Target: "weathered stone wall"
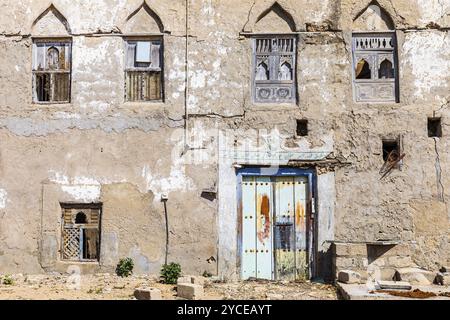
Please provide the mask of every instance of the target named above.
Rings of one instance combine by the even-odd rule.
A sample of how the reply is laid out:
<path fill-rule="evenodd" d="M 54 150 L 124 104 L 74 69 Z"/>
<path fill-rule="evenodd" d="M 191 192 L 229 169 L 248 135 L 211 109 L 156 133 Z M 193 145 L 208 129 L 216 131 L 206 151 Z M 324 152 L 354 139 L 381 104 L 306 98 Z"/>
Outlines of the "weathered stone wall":
<path fill-rule="evenodd" d="M 327 173 L 318 192 L 319 206 L 327 214 L 319 226 L 318 249 L 325 257 L 329 247 L 326 240 L 369 241 L 394 238 L 411 246 L 415 263 L 428 268 L 447 263 L 450 257 L 448 200 L 447 121 L 450 74 L 450 2 L 440 0 L 378 0 L 397 29 L 399 70 L 400 104 L 370 104 L 353 102 L 351 40 L 354 19 L 365 10 L 370 1 L 327 1 L 285 0 L 277 2 L 292 18 L 291 24 L 271 13 L 258 23 L 260 15 L 270 8 L 274 1 L 188 0 L 188 80 L 185 92 L 186 1 L 146 1 L 162 21 L 164 34 L 164 73 L 165 101 L 161 103 L 124 103 L 124 48 L 122 34 L 137 26 L 126 21 L 142 4 L 141 0 L 55 1 L 4 1 L 0 4 L 0 272 L 36 272 L 66 268 L 58 260 L 60 222 L 59 201 L 103 201 L 101 268 L 112 269 L 120 257 L 131 256 L 137 261 L 137 272 L 157 272 L 164 259 L 165 237 L 164 209 L 159 197 L 167 192 L 170 235 L 169 261 L 179 261 L 185 271 L 201 273 L 205 270 L 216 273 L 232 277 L 236 275 L 235 260 L 236 239 L 227 236 L 235 230 L 226 218 L 229 210 L 236 210 L 235 202 L 219 205 L 236 186 L 226 184 L 234 181 L 220 176 L 217 158 L 213 156 L 219 147 L 215 135 L 199 143 L 189 142 L 197 150 L 188 150 L 182 157 L 185 107 L 189 114 L 187 129 L 191 134 L 210 129 L 251 130 L 277 130 L 290 138 L 290 147 L 303 151 L 328 151 L 349 165 Z M 298 104 L 294 105 L 254 105 L 251 98 L 251 43 L 242 32 L 260 32 L 264 25 L 272 32 L 285 32 L 292 24 L 299 33 L 297 71 Z M 31 37 L 52 31 L 73 36 L 72 85 L 71 104 L 32 105 Z M 381 181 L 378 171 L 382 165 L 381 138 L 402 135 L 405 157 L 402 168 Z M 49 28 L 53 23 L 37 19 L 52 4 L 67 21 L 68 28 Z M 443 116 L 443 138 L 427 138 L 427 118 L 431 116 Z M 295 119 L 309 119 L 309 136 L 295 137 Z M 206 189 L 218 189 L 217 200 L 206 200 L 199 195 Z M 331 274 L 331 260 L 321 263 L 322 272 Z"/>

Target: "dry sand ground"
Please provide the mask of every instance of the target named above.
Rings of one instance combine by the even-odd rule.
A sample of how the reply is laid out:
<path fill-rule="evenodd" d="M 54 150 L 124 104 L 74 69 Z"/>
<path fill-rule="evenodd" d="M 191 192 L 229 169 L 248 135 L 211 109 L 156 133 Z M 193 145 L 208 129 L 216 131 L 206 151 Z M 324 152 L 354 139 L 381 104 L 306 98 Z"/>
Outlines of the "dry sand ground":
<path fill-rule="evenodd" d="M 14 283 L 10 285 L 0 284 L 0 299 L 18 299 L 49 300 L 65 299 L 74 300 L 78 299 L 87 300 L 101 300 L 105 299 L 112 300 L 125 300 L 134 299 L 133 293 L 135 288 L 142 287 L 154 287 L 160 289 L 164 299 L 176 299 L 176 286 L 161 284 L 156 276 L 133 276 L 126 278 L 121 278 L 115 275 L 105 274 L 79 276 L 79 282 L 76 277 L 65 275 L 13 275 Z M 208 279 L 205 285 L 205 299 L 240 299 L 244 300 L 253 299 L 275 299 L 298 300 L 337 299 L 335 287 L 323 284 L 307 282 L 285 283 L 263 282 L 249 281 L 233 283 L 225 283 L 215 282 Z"/>

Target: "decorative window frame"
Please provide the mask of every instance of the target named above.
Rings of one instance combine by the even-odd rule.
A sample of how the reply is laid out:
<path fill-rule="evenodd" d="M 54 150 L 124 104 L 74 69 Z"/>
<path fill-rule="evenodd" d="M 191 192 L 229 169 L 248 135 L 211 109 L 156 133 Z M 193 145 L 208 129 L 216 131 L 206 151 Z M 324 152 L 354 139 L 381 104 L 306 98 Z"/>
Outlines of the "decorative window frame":
<path fill-rule="evenodd" d="M 298 33 L 290 34 L 250 34 L 252 53 L 252 75 L 251 79 L 252 101 L 255 104 L 297 104 L 297 55 Z M 273 77 L 273 73 L 279 72 L 281 63 L 276 63 L 278 59 L 287 58 L 287 62 L 291 65 L 291 80 L 274 79 L 258 80 L 257 77 L 258 57 L 264 57 L 265 55 L 268 59 L 267 68 L 268 78 Z M 277 41 L 291 47 L 290 51 L 272 51 L 272 45 Z M 264 52 L 258 52 L 258 42 L 267 42 L 270 47 L 270 51 Z M 264 93 L 271 97 L 266 99 L 260 95 Z"/>
<path fill-rule="evenodd" d="M 395 31 L 379 31 L 375 32 L 352 32 L 352 79 L 354 102 L 371 103 L 399 103 L 399 88 L 397 39 Z M 371 66 L 371 79 L 356 79 L 356 66 L 362 58 Z M 393 73 L 393 78 L 379 78 L 379 69 L 382 62 L 387 59 L 392 63 Z"/>
<path fill-rule="evenodd" d="M 83 262 L 99 263 L 101 254 L 101 242 L 102 234 L 101 236 L 102 224 L 102 203 L 92 203 L 88 204 L 82 203 L 60 203 L 62 212 L 61 221 L 61 253 L 60 258 L 62 262 L 66 262 L 85 263 Z M 83 230 L 96 229 L 98 238 L 97 247 L 97 255 L 96 259 L 89 259 L 83 258 L 84 235 Z M 93 211 L 97 212 L 97 221 L 88 220 L 88 223 L 78 224 L 75 223 L 75 215 L 70 213 L 70 211 L 86 211 L 90 210 L 90 214 L 89 217 L 92 218 Z M 74 252 L 66 252 L 65 246 L 69 244 L 66 242 L 73 241 L 75 246 L 77 242 L 72 239 L 67 239 L 78 235 L 78 254 L 76 257 Z"/>
<path fill-rule="evenodd" d="M 32 37 L 32 103 L 41 105 L 58 104 L 67 104 L 71 102 L 72 84 L 72 53 L 73 39 L 69 36 L 51 36 L 49 37 Z M 55 100 L 54 86 L 49 88 L 50 92 L 49 95 L 51 96 L 49 101 L 44 101 L 38 100 L 37 85 L 37 79 L 38 75 L 43 75 L 46 74 L 50 75 L 50 85 L 54 83 L 55 79 L 55 75 L 68 75 L 67 83 L 67 99 L 59 100 Z M 65 60 L 65 68 L 49 69 L 45 66 L 41 69 L 38 64 L 39 57 L 38 56 L 39 52 L 38 47 L 44 43 L 44 47 L 49 49 L 53 47 L 58 48 L 64 47 L 65 52 L 64 56 Z M 46 64 L 46 58 L 44 55 L 44 64 Z"/>
<path fill-rule="evenodd" d="M 152 34 L 150 35 L 127 35 L 123 36 L 125 54 L 124 55 L 124 103 L 160 103 L 165 101 L 164 71 L 164 34 Z M 132 79 L 128 79 L 128 73 L 136 73 L 145 74 L 158 73 L 159 84 L 160 86 L 158 99 L 143 98 L 143 90 L 140 91 L 141 99 L 130 98 L 129 89 Z M 152 66 L 152 61 L 148 67 L 141 67 L 133 65 L 135 61 L 135 51 L 133 58 L 130 56 L 131 48 L 130 44 L 136 43 L 140 41 L 145 42 L 151 42 L 150 47 L 152 49 L 154 43 L 158 43 L 159 47 L 159 52 L 158 56 L 159 62 L 159 66 Z M 134 81 L 145 81 L 140 76 Z M 152 60 L 156 57 L 151 54 Z M 143 83 L 139 84 L 143 86 Z"/>

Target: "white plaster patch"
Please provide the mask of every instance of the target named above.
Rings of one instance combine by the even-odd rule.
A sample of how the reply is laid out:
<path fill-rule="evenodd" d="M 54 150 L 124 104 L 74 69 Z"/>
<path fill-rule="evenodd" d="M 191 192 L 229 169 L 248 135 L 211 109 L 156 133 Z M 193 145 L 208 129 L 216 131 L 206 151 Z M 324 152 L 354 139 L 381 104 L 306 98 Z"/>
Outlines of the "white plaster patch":
<path fill-rule="evenodd" d="M 206 77 L 208 76 L 208 72 L 204 70 L 198 70 L 195 72 L 190 72 L 190 76 L 191 80 L 190 84 L 192 88 L 196 89 L 197 88 L 201 88 L 205 87 L 206 83 Z"/>
<path fill-rule="evenodd" d="M 212 4 L 212 0 L 205 0 L 201 3 L 203 3 L 202 10 L 203 18 L 199 20 L 206 26 L 211 26 L 215 25 L 214 14 L 214 9 Z"/>
<path fill-rule="evenodd" d="M 50 181 L 61 185 L 61 189 L 66 193 L 71 195 L 75 199 L 78 201 L 87 202 L 92 202 L 97 200 L 100 198 L 101 190 L 101 186 L 100 182 L 96 179 L 89 177 L 79 176 L 70 178 L 63 174 L 50 170 L 49 173 L 50 177 Z"/>
<path fill-rule="evenodd" d="M 433 88 L 438 87 L 447 87 L 448 79 L 450 72 L 450 60 L 449 56 L 450 48 L 450 39 L 444 32 L 416 32 L 416 33 L 407 33 L 403 47 L 403 51 L 405 56 L 401 64 L 409 64 L 415 79 L 414 84 L 416 88 L 414 95 L 419 98 L 424 98 L 424 94 L 430 93 Z M 405 66 L 405 70 L 410 68 Z"/>
<path fill-rule="evenodd" d="M 64 112 L 63 112 L 60 111 L 55 113 L 55 118 L 60 119 L 81 119 L 81 118 L 80 114 L 76 114 Z"/>
<path fill-rule="evenodd" d="M 155 174 L 152 173 L 149 165 L 144 165 L 142 169 L 141 174 L 144 179 L 146 183 L 146 191 L 151 190 L 155 195 L 154 201 L 156 202 L 160 201 L 162 194 L 167 194 L 174 191 L 185 191 L 194 189 L 194 183 L 191 178 L 187 177 L 185 173 L 185 168 L 183 163 L 183 159 L 179 155 L 179 148 L 174 148 L 172 158 L 173 160 L 169 176 L 163 176 L 157 173 Z"/>
<path fill-rule="evenodd" d="M 0 189 L 0 209 L 4 209 L 6 207 L 7 199 L 7 194 L 6 190 L 2 189 Z"/>
<path fill-rule="evenodd" d="M 450 10 L 450 1 L 434 0 L 417 0 L 417 6 L 421 14 L 420 23 L 426 24 L 432 21 L 436 22 L 444 16 L 446 12 Z"/>
<path fill-rule="evenodd" d="M 74 186 L 64 185 L 60 187 L 63 191 L 69 194 L 75 199 L 78 201 L 88 202 L 92 202 L 97 200 L 100 198 L 101 188 L 99 185 L 82 185 Z"/>
<path fill-rule="evenodd" d="M 173 58 L 172 68 L 170 70 L 168 77 L 168 79 L 172 81 L 177 80 L 184 80 L 185 76 L 184 68 L 185 62 L 176 55 L 174 55 Z"/>
<path fill-rule="evenodd" d="M 172 94 L 172 98 L 174 99 L 178 99 L 180 97 L 180 93 L 179 92 L 175 92 Z"/>

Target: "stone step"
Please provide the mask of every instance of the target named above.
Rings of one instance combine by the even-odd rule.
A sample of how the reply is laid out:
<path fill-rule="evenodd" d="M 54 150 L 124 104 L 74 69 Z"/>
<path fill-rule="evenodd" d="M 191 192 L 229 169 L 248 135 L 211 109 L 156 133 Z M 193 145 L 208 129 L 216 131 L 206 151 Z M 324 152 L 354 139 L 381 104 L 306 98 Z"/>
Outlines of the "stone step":
<path fill-rule="evenodd" d="M 378 281 L 377 284 L 379 288 L 379 289 L 394 290 L 411 290 L 412 287 L 410 283 L 405 281 Z"/>

